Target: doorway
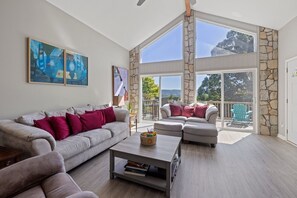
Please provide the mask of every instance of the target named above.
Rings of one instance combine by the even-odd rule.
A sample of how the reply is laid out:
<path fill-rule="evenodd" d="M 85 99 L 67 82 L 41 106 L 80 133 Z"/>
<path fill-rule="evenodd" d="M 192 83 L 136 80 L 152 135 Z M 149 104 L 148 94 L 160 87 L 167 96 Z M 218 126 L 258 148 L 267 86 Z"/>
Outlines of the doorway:
<path fill-rule="evenodd" d="M 287 61 L 287 111 L 287 117 L 288 115 L 287 123 L 287 127 L 288 131 L 287 136 L 287 140 L 292 143 L 297 144 L 297 124 L 296 120 L 297 106 L 297 88 L 296 90 L 297 82 L 297 57 L 294 58 Z"/>

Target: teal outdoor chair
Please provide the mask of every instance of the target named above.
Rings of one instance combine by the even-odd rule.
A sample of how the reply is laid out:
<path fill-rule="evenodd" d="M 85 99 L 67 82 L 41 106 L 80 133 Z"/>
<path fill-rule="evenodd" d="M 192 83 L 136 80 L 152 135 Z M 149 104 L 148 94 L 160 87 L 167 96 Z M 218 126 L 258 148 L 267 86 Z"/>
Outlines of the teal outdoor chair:
<path fill-rule="evenodd" d="M 229 124 L 229 126 L 232 125 L 239 125 L 244 127 L 248 127 L 251 122 L 252 111 L 248 111 L 247 109 L 247 105 L 243 104 L 234 104 L 233 107 L 233 109 L 231 109 L 232 115 L 232 120 Z"/>

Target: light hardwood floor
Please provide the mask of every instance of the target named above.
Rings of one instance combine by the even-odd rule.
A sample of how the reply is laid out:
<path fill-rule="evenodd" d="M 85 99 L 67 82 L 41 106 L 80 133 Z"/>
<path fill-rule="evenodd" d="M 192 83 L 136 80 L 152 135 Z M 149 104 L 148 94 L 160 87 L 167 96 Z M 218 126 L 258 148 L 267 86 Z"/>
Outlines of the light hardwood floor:
<path fill-rule="evenodd" d="M 221 131 L 219 137 L 219 143 L 215 149 L 208 146 L 196 144 L 182 144 L 182 162 L 180 166 L 171 193 L 173 198 L 247 198 L 289 198 L 297 197 L 297 148 L 275 137 L 268 137 L 236 132 L 231 132 Z M 69 173 L 83 190 L 89 190 L 94 192 L 102 198 L 154 198 L 165 197 L 165 193 L 119 179 L 109 180 L 109 152 L 106 151 L 78 167 Z"/>

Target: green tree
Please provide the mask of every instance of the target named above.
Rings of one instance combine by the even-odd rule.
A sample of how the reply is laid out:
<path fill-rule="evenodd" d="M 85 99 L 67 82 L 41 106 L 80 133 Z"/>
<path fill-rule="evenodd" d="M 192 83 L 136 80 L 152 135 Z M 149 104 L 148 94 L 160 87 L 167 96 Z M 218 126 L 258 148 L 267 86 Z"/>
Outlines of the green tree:
<path fill-rule="evenodd" d="M 148 100 L 150 100 L 158 98 L 159 90 L 159 86 L 156 84 L 155 83 L 153 77 L 144 77 L 142 83 L 142 89 L 143 95 L 143 99 Z"/>
<path fill-rule="evenodd" d="M 206 76 L 202 82 L 201 86 L 198 89 L 197 96 L 197 100 L 200 101 L 208 101 L 210 100 L 217 101 L 221 99 L 221 76 L 218 74 L 210 74 Z"/>
<path fill-rule="evenodd" d="M 223 41 L 218 43 L 214 49 L 212 49 L 211 54 L 211 56 L 225 55 L 230 54 L 236 54 L 249 53 L 254 52 L 254 37 L 246 34 L 231 30 L 227 33 L 226 37 Z"/>

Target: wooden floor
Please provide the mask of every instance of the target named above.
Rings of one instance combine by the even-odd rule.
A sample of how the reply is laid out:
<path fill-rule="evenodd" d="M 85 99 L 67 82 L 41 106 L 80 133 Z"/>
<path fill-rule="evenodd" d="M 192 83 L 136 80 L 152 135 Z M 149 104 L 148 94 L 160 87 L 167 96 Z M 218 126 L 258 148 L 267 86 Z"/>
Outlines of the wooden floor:
<path fill-rule="evenodd" d="M 182 163 L 180 167 L 171 192 L 173 198 L 247 198 L 289 198 L 297 197 L 297 148 L 277 138 L 261 136 L 245 133 L 221 131 L 219 137 L 219 143 L 215 149 L 209 147 L 204 145 L 194 144 L 182 144 Z M 71 175 L 78 184 L 84 190 L 89 190 L 94 192 L 102 198 L 153 198 L 166 197 L 163 192 L 145 187 L 119 179 L 109 180 L 109 152 L 106 151 L 75 169 L 70 172 Z"/>

